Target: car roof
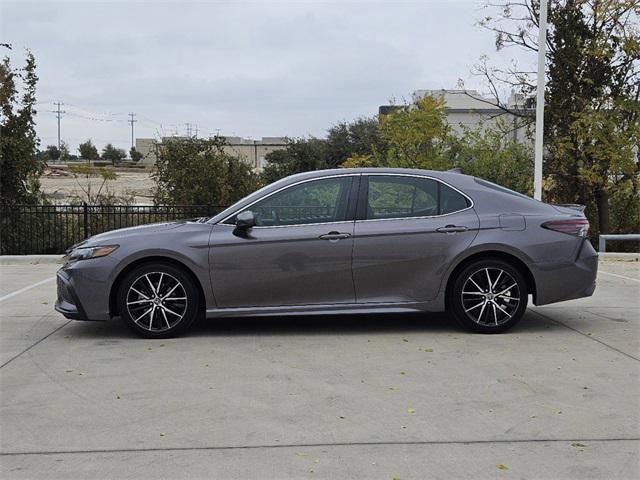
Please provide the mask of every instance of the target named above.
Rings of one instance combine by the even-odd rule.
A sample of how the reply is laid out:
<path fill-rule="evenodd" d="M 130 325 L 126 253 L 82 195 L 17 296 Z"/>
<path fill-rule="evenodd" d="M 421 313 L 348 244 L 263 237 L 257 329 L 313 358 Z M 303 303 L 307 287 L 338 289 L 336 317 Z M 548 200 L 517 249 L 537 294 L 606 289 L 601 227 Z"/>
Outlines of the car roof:
<path fill-rule="evenodd" d="M 361 167 L 357 168 L 344 168 L 317 170 L 295 174 L 280 180 L 281 184 L 298 181 L 309 178 L 316 178 L 334 175 L 339 175 L 376 174 L 415 175 L 432 177 L 453 184 L 454 186 L 462 181 L 464 183 L 469 180 L 473 180 L 474 177 L 453 171 L 438 171 L 422 169 L 394 168 L 386 167 Z"/>

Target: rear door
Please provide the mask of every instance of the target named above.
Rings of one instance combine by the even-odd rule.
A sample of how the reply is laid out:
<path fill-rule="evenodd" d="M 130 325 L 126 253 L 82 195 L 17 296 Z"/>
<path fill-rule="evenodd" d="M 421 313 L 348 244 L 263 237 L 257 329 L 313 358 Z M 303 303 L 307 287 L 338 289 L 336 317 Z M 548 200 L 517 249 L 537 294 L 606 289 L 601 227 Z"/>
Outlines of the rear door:
<path fill-rule="evenodd" d="M 422 302 L 434 299 L 439 290 L 443 273 L 454 258 L 469 246 L 477 234 L 479 222 L 470 199 L 461 192 L 435 178 L 413 175 L 369 174 L 362 177 L 362 185 L 354 231 L 353 271 L 357 303 L 385 303 Z"/>

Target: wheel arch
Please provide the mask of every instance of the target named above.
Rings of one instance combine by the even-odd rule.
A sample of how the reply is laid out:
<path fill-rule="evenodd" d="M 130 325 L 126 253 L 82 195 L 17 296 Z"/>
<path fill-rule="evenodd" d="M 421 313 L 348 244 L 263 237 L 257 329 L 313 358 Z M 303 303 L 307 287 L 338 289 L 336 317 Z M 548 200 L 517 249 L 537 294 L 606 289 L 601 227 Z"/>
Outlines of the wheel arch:
<path fill-rule="evenodd" d="M 532 272 L 525 262 L 514 254 L 499 250 L 484 250 L 472 254 L 460 260 L 455 266 L 448 277 L 445 292 L 445 305 L 448 306 L 448 300 L 450 295 L 450 291 L 458 273 L 467 266 L 475 261 L 482 260 L 496 259 L 506 261 L 519 271 L 525 279 L 528 293 L 532 294 L 535 304 L 537 294 L 535 278 Z"/>
<path fill-rule="evenodd" d="M 170 257 L 159 255 L 154 255 L 140 258 L 135 260 L 128 264 L 119 272 L 111 286 L 109 294 L 109 313 L 112 318 L 119 314 L 117 302 L 117 297 L 120 286 L 126 275 L 134 269 L 144 264 L 158 262 L 170 264 L 177 268 L 179 268 L 189 275 L 198 289 L 200 300 L 199 310 L 203 312 L 206 307 L 204 290 L 200 281 L 193 271 L 184 263 L 180 261 Z"/>

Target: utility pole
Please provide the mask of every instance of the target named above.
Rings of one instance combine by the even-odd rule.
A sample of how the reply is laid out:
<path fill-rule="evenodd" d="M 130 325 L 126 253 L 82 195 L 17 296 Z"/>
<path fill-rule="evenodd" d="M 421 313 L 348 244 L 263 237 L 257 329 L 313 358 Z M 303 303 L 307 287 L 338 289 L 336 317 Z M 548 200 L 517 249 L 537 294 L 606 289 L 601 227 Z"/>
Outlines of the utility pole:
<path fill-rule="evenodd" d="M 546 45 L 547 29 L 547 20 L 548 0 L 540 0 L 538 51 L 537 93 L 536 102 L 536 118 L 535 141 L 534 180 L 534 198 L 538 200 L 542 200 L 542 185 L 543 153 L 544 106 L 545 78 Z"/>
<path fill-rule="evenodd" d="M 134 113 L 130 113 L 127 115 L 131 118 L 128 120 L 128 124 L 129 122 L 131 126 L 131 146 L 132 150 L 135 146 L 134 139 L 134 123 L 138 122 L 133 118 L 137 115 Z"/>
<path fill-rule="evenodd" d="M 186 127 L 187 137 L 191 137 L 191 123 L 185 123 Z"/>
<path fill-rule="evenodd" d="M 198 126 L 196 123 L 195 128 L 195 136 L 197 139 L 198 133 Z"/>
<path fill-rule="evenodd" d="M 57 102 L 53 102 L 55 103 L 53 104 L 57 106 L 57 110 L 52 111 L 52 113 L 55 113 L 57 118 L 57 144 L 58 150 L 60 150 L 61 142 L 61 127 L 60 129 L 62 113 L 63 114 L 67 112 L 60 109 L 62 105 L 64 105 L 65 104 L 59 101 Z"/>

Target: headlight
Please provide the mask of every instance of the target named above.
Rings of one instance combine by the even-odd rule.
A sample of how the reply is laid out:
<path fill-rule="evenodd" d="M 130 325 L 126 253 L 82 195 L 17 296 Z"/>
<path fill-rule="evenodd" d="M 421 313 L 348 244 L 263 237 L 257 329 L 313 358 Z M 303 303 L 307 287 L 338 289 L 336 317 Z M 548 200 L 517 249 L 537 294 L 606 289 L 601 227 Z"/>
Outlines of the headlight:
<path fill-rule="evenodd" d="M 80 247 L 73 248 L 65 257 L 66 262 L 74 262 L 79 260 L 83 260 L 107 256 L 108 255 L 118 248 L 118 245 L 112 245 L 108 246 Z"/>

